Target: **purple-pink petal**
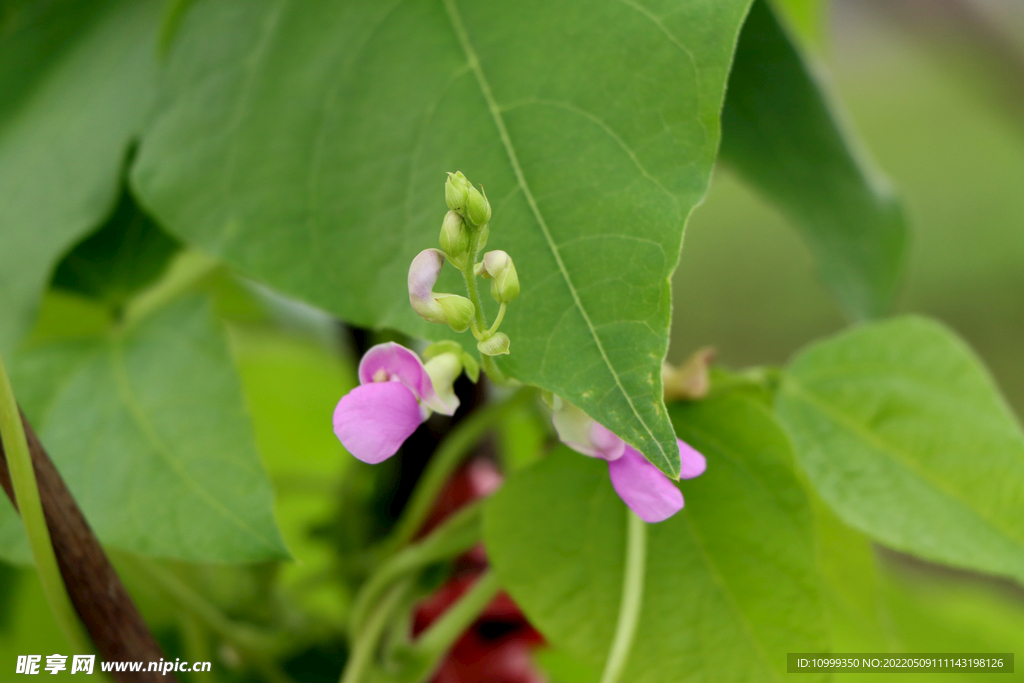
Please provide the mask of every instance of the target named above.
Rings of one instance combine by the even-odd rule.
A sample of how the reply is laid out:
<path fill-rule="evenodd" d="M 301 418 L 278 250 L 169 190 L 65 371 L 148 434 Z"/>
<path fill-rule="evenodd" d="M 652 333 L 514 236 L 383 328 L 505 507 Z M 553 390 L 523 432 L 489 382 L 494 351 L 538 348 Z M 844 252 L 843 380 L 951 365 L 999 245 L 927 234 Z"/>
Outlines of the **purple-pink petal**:
<path fill-rule="evenodd" d="M 677 439 L 679 445 L 681 466 L 680 475 L 680 479 L 691 479 L 699 476 L 705 472 L 707 465 L 705 457 L 699 452 L 681 439 Z"/>
<path fill-rule="evenodd" d="M 401 382 L 373 382 L 355 387 L 339 401 L 333 415 L 334 432 L 347 450 L 357 459 L 370 464 L 376 464 L 393 456 L 423 420 L 421 409 L 412 391 Z"/>
<path fill-rule="evenodd" d="M 684 502 L 682 494 L 674 483 L 633 448 L 627 445 L 622 457 L 608 462 L 609 472 L 613 487 L 622 500 L 645 522 L 654 523 L 667 519 L 683 508 Z"/>
<path fill-rule="evenodd" d="M 623 440 L 601 424 L 593 420 L 590 429 L 590 441 L 597 453 L 597 457 L 604 459 L 608 461 L 612 461 L 620 458 L 624 452 L 626 445 Z"/>
<path fill-rule="evenodd" d="M 374 382 L 398 380 L 412 391 L 416 398 L 422 401 L 436 398 L 432 382 L 420 359 L 416 353 L 394 342 L 388 342 L 373 346 L 364 355 L 359 364 L 358 375 L 361 384 L 366 385 Z"/>

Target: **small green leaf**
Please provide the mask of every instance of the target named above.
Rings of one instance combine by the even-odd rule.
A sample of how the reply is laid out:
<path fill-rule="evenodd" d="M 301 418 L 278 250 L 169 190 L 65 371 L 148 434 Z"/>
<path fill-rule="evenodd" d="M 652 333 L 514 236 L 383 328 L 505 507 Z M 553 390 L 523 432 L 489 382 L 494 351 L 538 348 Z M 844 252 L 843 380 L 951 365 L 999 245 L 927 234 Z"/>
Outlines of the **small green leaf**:
<path fill-rule="evenodd" d="M 102 542 L 143 554 L 197 561 L 257 561 L 287 556 L 273 519 L 271 488 L 255 451 L 251 425 L 243 407 L 239 383 L 218 322 L 203 298 L 190 298 L 168 306 L 126 333 L 112 332 L 97 338 L 50 343 L 26 351 L 18 358 L 13 383 L 22 406 L 93 529 Z M 0 539 L 7 542 L 18 536 L 9 529 L 21 525 L 6 502 L 1 510 Z M 0 556 L 20 560 L 17 547 L 2 545 Z"/>
<path fill-rule="evenodd" d="M 702 477 L 681 484 L 687 503 L 683 511 L 664 523 L 649 525 L 644 599 L 637 633 L 621 680 L 674 683 L 689 680 L 733 682 L 779 680 L 785 675 L 785 651 L 824 651 L 825 629 L 818 596 L 812 525 L 806 498 L 793 475 L 789 442 L 764 407 L 748 398 L 727 396 L 696 403 L 673 405 L 670 412 L 681 437 L 707 455 L 708 469 Z M 529 469 L 512 476 L 486 508 L 485 539 L 489 556 L 507 590 L 552 644 L 595 671 L 602 671 L 614 630 L 622 591 L 626 521 L 625 508 L 609 484 L 606 463 L 561 449 Z"/>
<path fill-rule="evenodd" d="M 875 317 L 889 310 L 899 285 L 907 241 L 905 221 L 900 204 L 884 179 L 857 154 L 832 112 L 826 95 L 764 0 L 757 0 L 741 32 L 722 116 L 721 158 L 783 210 L 793 220 L 817 261 L 818 274 L 852 318 L 860 319 Z"/>
<path fill-rule="evenodd" d="M 678 472 L 678 454 L 661 395 L 660 366 L 667 350 L 670 309 L 669 278 L 678 260 L 686 218 L 705 193 L 719 138 L 719 114 L 733 46 L 749 0 L 670 4 L 613 0 L 533 0 L 382 2 L 372 0 L 290 3 L 261 0 L 199 1 L 183 19 L 168 60 L 168 101 L 144 137 L 132 179 L 144 204 L 171 232 L 278 288 L 364 327 L 391 327 L 420 338 L 454 338 L 444 326 L 425 323 L 410 310 L 406 277 L 413 256 L 436 243 L 445 213 L 445 172 L 461 171 L 485 188 L 493 207 L 488 248 L 506 250 L 516 262 L 522 293 L 510 306 L 501 330 L 511 337 L 511 354 L 496 361 L 507 374 L 565 397 L 628 441 L 665 472 Z M 442 274 L 436 291 L 459 292 L 462 281 L 450 266 Z M 472 338 L 460 338 L 475 355 Z M 491 321 L 497 306 L 487 300 Z"/>
<path fill-rule="evenodd" d="M 889 546 L 939 562 L 1024 579 L 1024 434 L 989 375 L 965 344 L 943 326 L 921 318 L 909 317 L 854 329 L 814 345 L 799 354 L 787 370 L 776 403 L 778 414 L 792 436 L 798 459 L 821 496 L 845 522 Z"/>
<path fill-rule="evenodd" d="M 151 107 L 155 72 L 154 37 L 160 6 L 158 2 L 71 0 L 66 2 L 24 3 L 4 20 L 14 29 L 0 37 L 0 275 L 0 351 L 9 352 L 31 323 L 32 315 L 56 261 L 80 236 L 99 225 L 116 203 L 126 148 Z"/>

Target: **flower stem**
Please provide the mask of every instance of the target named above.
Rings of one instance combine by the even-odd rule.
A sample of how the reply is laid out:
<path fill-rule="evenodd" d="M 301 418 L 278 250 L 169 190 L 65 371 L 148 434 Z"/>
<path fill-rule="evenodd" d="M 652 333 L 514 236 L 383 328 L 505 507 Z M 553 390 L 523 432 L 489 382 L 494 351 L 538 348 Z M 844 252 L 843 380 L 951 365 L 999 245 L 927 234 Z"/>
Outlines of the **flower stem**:
<path fill-rule="evenodd" d="M 59 568 L 45 518 L 31 457 L 19 409 L 3 362 L 0 357 L 0 435 L 7 458 L 9 471 L 16 502 L 29 543 L 34 562 L 48 604 L 69 646 L 79 653 L 93 652 L 91 642 L 80 622 L 71 602 Z"/>
<path fill-rule="evenodd" d="M 643 599 L 646 556 L 646 524 L 631 510 L 627 508 L 627 542 L 622 595 L 616 629 L 600 683 L 618 683 L 630 652 L 638 623 Z"/>
<path fill-rule="evenodd" d="M 460 269 L 463 275 L 468 296 L 474 307 L 475 319 L 474 337 L 477 330 L 489 330 L 481 303 L 474 269 L 480 246 L 480 236 L 486 226 L 481 226 L 470 233 L 469 257 Z M 490 332 L 481 334 L 477 339 L 489 337 Z"/>
<path fill-rule="evenodd" d="M 388 593 L 378 606 L 364 628 L 358 635 L 353 645 L 350 655 L 340 679 L 340 683 L 359 683 L 372 665 L 373 656 L 382 635 L 393 613 L 401 604 L 412 584 L 411 579 L 406 579 L 395 585 Z"/>
<path fill-rule="evenodd" d="M 498 313 L 495 321 L 488 331 L 486 336 L 493 336 L 498 329 L 500 325 L 504 318 L 507 307 L 507 303 L 501 302 Z"/>
<path fill-rule="evenodd" d="M 494 570 L 488 570 L 477 579 L 470 589 L 418 638 L 413 647 L 418 654 L 432 660 L 429 673 L 433 672 L 437 662 L 443 657 L 455 642 L 479 616 L 501 589 Z"/>
<path fill-rule="evenodd" d="M 478 500 L 460 509 L 422 540 L 405 548 L 389 558 L 375 571 L 361 588 L 353 604 L 350 619 L 350 634 L 359 634 L 377 602 L 390 586 L 402 578 L 432 564 L 455 556 L 470 549 L 480 538 L 481 505 Z"/>
<path fill-rule="evenodd" d="M 392 534 L 385 544 L 385 554 L 389 555 L 406 545 L 422 526 L 440 491 L 463 460 L 470 448 L 474 446 L 484 433 L 501 420 L 503 416 L 530 398 L 534 392 L 523 387 L 506 400 L 498 403 L 493 403 L 476 411 L 459 424 L 446 438 L 428 464 Z"/>

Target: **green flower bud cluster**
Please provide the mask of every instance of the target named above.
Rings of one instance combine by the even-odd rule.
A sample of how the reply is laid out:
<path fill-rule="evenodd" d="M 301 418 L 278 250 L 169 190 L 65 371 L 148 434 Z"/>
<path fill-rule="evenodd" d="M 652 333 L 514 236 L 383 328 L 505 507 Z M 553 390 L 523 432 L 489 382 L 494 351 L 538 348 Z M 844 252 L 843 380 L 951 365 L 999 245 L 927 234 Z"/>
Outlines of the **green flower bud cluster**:
<path fill-rule="evenodd" d="M 488 239 L 492 208 L 483 189 L 474 187 L 462 172 L 449 173 L 445 185 L 445 199 L 449 210 L 443 219 L 439 237 L 440 250 L 424 250 L 414 261 L 409 275 L 410 297 L 414 310 L 427 320 L 449 324 L 456 331 L 471 330 L 489 373 L 497 370 L 490 357 L 509 353 L 510 340 L 507 334 L 498 331 L 508 304 L 518 296 L 520 287 L 517 271 L 508 253 L 500 250 L 489 251 L 478 259 Z M 431 291 L 441 269 L 436 263 L 441 254 L 464 274 L 468 298 L 451 294 L 438 294 Z M 500 306 L 497 317 L 492 326 L 487 325 L 477 285 L 478 276 L 491 281 L 490 293 Z M 462 359 L 466 369 L 472 367 L 467 360 Z"/>

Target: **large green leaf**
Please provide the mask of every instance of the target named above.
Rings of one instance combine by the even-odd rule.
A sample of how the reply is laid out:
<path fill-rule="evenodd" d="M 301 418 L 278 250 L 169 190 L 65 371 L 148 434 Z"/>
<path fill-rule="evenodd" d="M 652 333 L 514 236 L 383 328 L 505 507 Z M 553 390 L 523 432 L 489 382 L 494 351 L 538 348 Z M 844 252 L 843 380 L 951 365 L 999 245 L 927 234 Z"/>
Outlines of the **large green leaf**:
<path fill-rule="evenodd" d="M 909 317 L 857 328 L 816 344 L 801 353 L 788 368 L 777 399 L 777 412 L 792 436 L 798 458 L 821 496 L 845 522 L 887 545 L 933 560 L 1024 579 L 1024 434 L 986 371 L 963 342 L 941 325 L 921 318 Z"/>
<path fill-rule="evenodd" d="M 189 298 L 168 306 L 126 333 L 114 331 L 102 337 L 49 343 L 26 351 L 18 360 L 13 380 L 20 402 L 100 541 L 136 552 L 179 559 L 213 561 L 253 561 L 287 556 L 273 520 L 271 488 L 256 453 L 251 427 L 243 406 L 239 384 L 219 323 L 203 298 Z M 20 524 L 9 505 L 3 503 L 0 539 L 7 541 L 18 536 L 9 529 Z M 18 545 L 0 545 L 0 556 L 23 561 Z"/>
<path fill-rule="evenodd" d="M 130 137 L 138 130 L 152 103 L 154 73 L 154 32 L 159 11 L 159 2 L 128 0 L 71 0 L 22 3 L 6 17 L 0 35 L 0 351 L 8 352 L 28 326 L 54 263 L 82 234 L 97 226 L 114 206 L 118 194 L 125 152 Z"/>
<path fill-rule="evenodd" d="M 672 406 L 672 418 L 681 436 L 708 457 L 708 471 L 696 480 L 684 482 L 686 509 L 666 522 L 650 526 L 644 596 L 638 629 L 622 680 L 646 682 L 782 680 L 786 651 L 822 651 L 826 649 L 822 611 L 818 596 L 812 525 L 806 498 L 793 475 L 789 442 L 761 403 L 736 396 L 727 396 L 698 403 Z M 609 484 L 606 463 L 560 448 L 550 457 L 512 477 L 486 508 L 485 539 L 489 556 L 504 585 L 530 619 L 553 644 L 597 671 L 602 670 L 615 627 L 623 582 L 626 510 Z"/>
<path fill-rule="evenodd" d="M 361 325 L 391 327 L 434 339 L 448 332 L 417 319 L 407 303 L 406 272 L 415 253 L 435 245 L 444 213 L 443 172 L 461 170 L 485 186 L 494 206 L 490 247 L 507 250 L 516 262 L 523 290 L 502 327 L 512 339 L 511 354 L 500 361 L 504 371 L 570 399 L 635 446 L 667 473 L 678 471 L 678 455 L 661 395 L 660 364 L 667 348 L 670 302 L 669 278 L 677 262 L 686 217 L 705 192 L 719 137 L 719 114 L 733 46 L 749 0 L 677 2 L 604 0 L 510 0 L 469 3 L 447 0 L 297 2 L 228 0 L 198 2 L 183 19 L 169 58 L 168 96 L 160 115 L 145 135 L 133 178 L 143 202 L 172 231 L 233 263 L 245 272 Z M 440 288 L 459 291 L 453 269 Z"/>
<path fill-rule="evenodd" d="M 888 185 L 852 147 L 831 110 L 825 94 L 764 0 L 758 0 L 753 6 L 739 40 L 722 117 L 721 158 L 775 203 L 792 219 L 816 258 L 819 276 L 851 316 L 858 319 L 876 317 L 889 309 L 898 287 L 907 239 L 903 211 Z"/>

